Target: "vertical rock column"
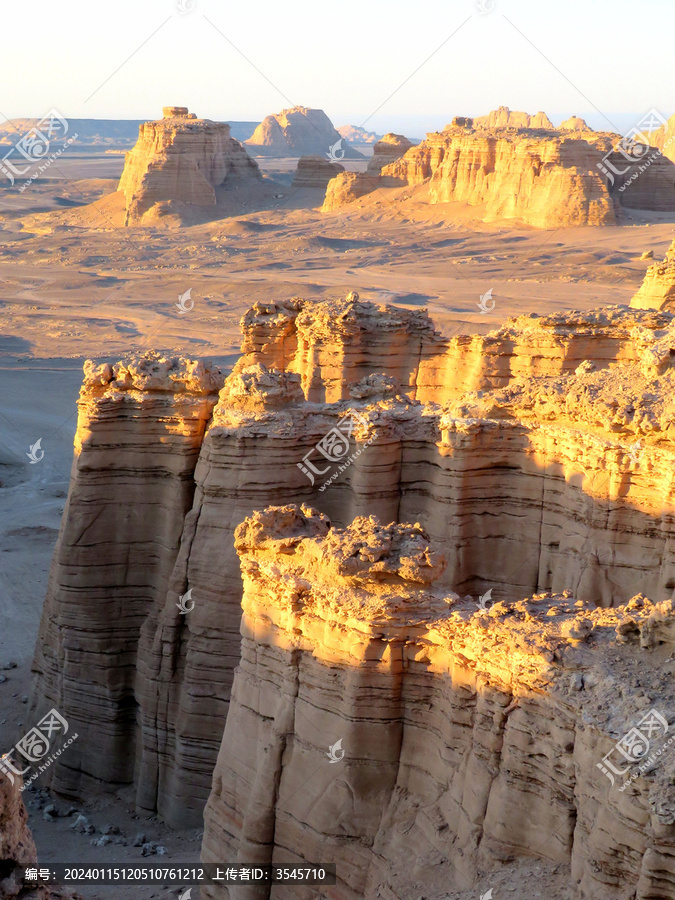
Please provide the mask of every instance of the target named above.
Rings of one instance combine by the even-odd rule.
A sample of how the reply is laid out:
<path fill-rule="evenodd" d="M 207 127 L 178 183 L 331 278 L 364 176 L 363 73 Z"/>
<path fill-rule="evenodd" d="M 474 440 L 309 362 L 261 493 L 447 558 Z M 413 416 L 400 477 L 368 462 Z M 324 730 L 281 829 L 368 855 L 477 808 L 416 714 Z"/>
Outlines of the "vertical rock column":
<path fill-rule="evenodd" d="M 163 601 L 178 551 L 184 516 L 192 504 L 194 467 L 222 376 L 199 363 L 150 353 L 112 366 L 87 363 L 79 403 L 79 417 L 69 494 L 52 566 L 34 663 L 36 673 L 35 700 L 40 710 L 55 706 L 79 733 L 79 740 L 51 768 L 53 788 L 70 795 L 80 795 L 85 775 L 112 783 L 129 782 L 133 779 L 136 718 L 134 687 L 138 641 L 143 622 L 155 603 Z"/>

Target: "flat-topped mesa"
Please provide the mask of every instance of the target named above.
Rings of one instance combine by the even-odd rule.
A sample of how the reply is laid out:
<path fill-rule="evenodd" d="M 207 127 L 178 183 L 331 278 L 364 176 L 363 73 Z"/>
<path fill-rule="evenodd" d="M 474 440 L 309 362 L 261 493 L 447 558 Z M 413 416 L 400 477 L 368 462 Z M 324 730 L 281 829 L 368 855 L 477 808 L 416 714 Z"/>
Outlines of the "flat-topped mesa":
<path fill-rule="evenodd" d="M 376 176 L 380 174 L 383 167 L 393 162 L 405 154 L 413 145 L 411 141 L 402 135 L 392 133 L 388 133 L 379 141 L 375 144 L 373 154 L 368 163 L 367 170 L 367 174 Z"/>
<path fill-rule="evenodd" d="M 167 211 L 179 204 L 205 208 L 217 206 L 217 187 L 229 187 L 262 180 L 257 164 L 249 158 L 243 146 L 231 137 L 229 125 L 205 119 L 199 119 L 184 107 L 164 107 L 164 118 L 140 125 L 138 143 L 125 155 L 125 166 L 117 189 L 125 193 L 126 206 L 125 225 L 138 224 L 158 213 Z"/>
<path fill-rule="evenodd" d="M 675 311 L 675 240 L 667 251 L 664 261 L 651 265 L 648 269 L 642 284 L 631 300 L 630 306 L 639 309 L 650 309 Z"/>
<path fill-rule="evenodd" d="M 88 776 L 115 784 L 133 779 L 134 761 L 128 747 L 134 746 L 137 724 L 135 689 L 138 640 L 144 620 L 155 603 L 166 597 L 168 581 L 177 556 L 184 518 L 191 506 L 194 489 L 193 476 L 206 426 L 224 380 L 220 371 L 199 361 L 147 352 L 112 365 L 85 362 L 70 487 L 62 526 L 55 549 L 33 666 L 37 681 L 40 712 L 56 706 L 81 736 L 48 771 L 55 789 L 71 796 L 83 791 Z"/>
<path fill-rule="evenodd" d="M 337 159 L 347 158 L 364 159 L 363 154 L 353 148 L 339 133 L 323 110 L 298 106 L 282 110 L 279 114 L 267 116 L 245 143 L 253 155 L 273 157 L 297 157 L 317 155 L 323 158 L 335 148 L 334 154 Z"/>
<path fill-rule="evenodd" d="M 541 861 L 538 881 L 542 896 L 558 895 L 548 887 L 575 884 L 574 898 L 613 900 L 618 896 L 669 896 L 675 878 L 673 820 L 673 760 L 664 750 L 675 701 L 668 657 L 675 644 L 675 615 L 671 599 L 656 604 L 640 593 L 619 609 L 596 609 L 570 592 L 543 592 L 514 602 L 477 600 L 432 586 L 444 563 L 421 525 L 383 525 L 371 515 L 338 529 L 318 510 L 294 504 L 258 511 L 235 530 L 243 578 L 241 657 L 204 820 L 203 863 L 237 858 L 259 866 L 279 859 L 302 866 L 320 859 L 337 866 L 337 884 L 323 892 L 335 900 L 405 900 L 475 887 L 479 878 L 508 858 L 514 867 L 532 855 Z M 617 748 L 620 736 L 641 726 L 658 764 L 647 753 L 633 764 Z M 645 698 L 635 667 L 649 668 L 656 688 Z M 269 889 L 239 887 L 238 900 L 270 897 Z M 208 900 L 231 896 L 223 886 L 204 887 Z M 274 897 L 297 897 L 297 886 L 275 886 Z"/>
<path fill-rule="evenodd" d="M 321 210 L 327 212 L 341 208 L 346 204 L 372 193 L 381 184 L 378 175 L 372 175 L 365 172 L 344 172 L 337 175 L 328 182 L 325 198 Z"/>

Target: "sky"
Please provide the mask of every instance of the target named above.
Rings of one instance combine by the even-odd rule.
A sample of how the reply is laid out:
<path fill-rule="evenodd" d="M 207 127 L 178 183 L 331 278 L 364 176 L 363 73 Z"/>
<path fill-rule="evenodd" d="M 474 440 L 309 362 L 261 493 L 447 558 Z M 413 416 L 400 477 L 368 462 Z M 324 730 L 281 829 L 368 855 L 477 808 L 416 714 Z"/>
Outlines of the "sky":
<path fill-rule="evenodd" d="M 118 0 L 112 5 L 86 0 L 34 0 L 11 33 L 6 30 L 0 67 L 0 118 L 41 116 L 54 107 L 67 118 L 156 119 L 165 105 L 182 105 L 206 119 L 256 121 L 295 104 L 324 109 L 335 125 L 355 124 L 380 133 L 395 130 L 416 138 L 445 125 L 456 115 L 482 115 L 500 105 L 532 113 L 543 109 L 555 123 L 573 114 L 584 117 L 593 128 L 623 132 L 653 108 L 666 117 L 675 113 L 672 36 L 675 31 L 675 4 L 670 0 L 566 0 L 563 4 L 529 0 L 262 0 Z"/>

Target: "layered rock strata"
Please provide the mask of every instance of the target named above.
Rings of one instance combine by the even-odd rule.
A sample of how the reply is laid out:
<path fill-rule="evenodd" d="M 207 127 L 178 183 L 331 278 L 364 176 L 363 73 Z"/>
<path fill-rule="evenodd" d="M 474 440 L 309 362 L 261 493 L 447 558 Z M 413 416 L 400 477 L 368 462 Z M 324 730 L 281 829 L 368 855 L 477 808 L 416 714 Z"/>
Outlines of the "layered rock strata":
<path fill-rule="evenodd" d="M 261 177 L 257 164 L 249 157 L 241 144 L 230 137 L 229 125 L 198 118 L 184 107 L 164 107 L 164 119 L 140 125 L 137 144 L 125 155 L 125 166 L 117 189 L 124 192 L 126 205 L 125 225 L 139 224 L 157 204 L 184 204 L 197 207 L 215 207 L 217 202 L 217 187 L 232 187 L 243 183 L 259 181 Z"/>
<path fill-rule="evenodd" d="M 338 160 L 342 158 L 363 159 L 363 154 L 351 147 L 346 139 L 341 136 L 323 110 L 298 106 L 283 110 L 278 114 L 267 116 L 246 143 L 252 153 L 259 156 L 282 157 L 299 157 L 313 155 L 324 157 L 335 146 Z"/>
<path fill-rule="evenodd" d="M 325 190 L 329 181 L 340 173 L 345 171 L 344 167 L 338 163 L 332 162 L 328 158 L 317 156 L 304 156 L 298 162 L 292 184 L 292 188 L 320 188 Z"/>
<path fill-rule="evenodd" d="M 316 506 L 338 527 L 371 513 L 385 522 L 421 522 L 448 559 L 438 585 L 458 593 L 494 591 L 496 599 L 516 599 L 539 592 L 573 590 L 578 601 L 609 606 L 627 601 L 638 589 L 659 600 L 671 596 L 675 587 L 672 529 L 673 411 L 675 327 L 670 313 L 622 308 L 544 317 L 520 316 L 488 335 L 443 339 L 424 312 L 380 307 L 351 295 L 346 300 L 311 303 L 299 299 L 258 305 L 243 318 L 243 356 L 215 399 L 218 382 L 210 372 L 191 380 L 186 363 L 172 390 L 162 381 L 88 368 L 70 495 L 52 569 L 36 660 L 38 698 L 73 718 L 81 737 L 66 759 L 53 765 L 55 787 L 77 796 L 92 776 L 107 783 L 137 783 L 137 806 L 177 824 L 198 823 L 208 795 L 240 650 L 241 580 L 234 545 L 234 530 L 257 509 L 299 501 Z"/>
<path fill-rule="evenodd" d="M 376 176 L 380 174 L 383 167 L 392 163 L 397 159 L 404 155 L 413 145 L 405 136 L 393 133 L 388 133 L 374 145 L 373 155 L 368 163 L 367 170 L 367 174 Z"/>
<path fill-rule="evenodd" d="M 670 656 L 675 643 L 673 601 L 654 603 L 640 594 L 616 610 L 597 609 L 565 592 L 485 605 L 433 587 L 444 563 L 421 525 L 382 525 L 374 516 L 358 518 L 346 528 L 336 528 L 315 508 L 287 506 L 256 513 L 234 533 L 244 580 L 241 659 L 205 818 L 203 862 L 235 859 L 248 864 L 335 862 L 338 883 L 318 889 L 287 885 L 204 889 L 209 898 L 325 897 L 334 900 L 402 900 L 421 895 L 441 898 L 450 888 L 470 890 L 480 874 L 499 868 L 505 859 L 535 856 L 570 868 L 570 897 L 604 900 L 675 897 L 675 753 L 670 735 L 675 714 Z M 631 729 L 641 742 L 629 765 L 616 746 Z M 648 696 L 641 690 L 636 665 L 653 673 Z"/>
<path fill-rule="evenodd" d="M 140 631 L 153 606 L 164 601 L 180 545 L 184 519 L 192 504 L 194 489 L 193 474 L 208 421 L 223 381 L 219 371 L 190 360 L 150 353 L 110 366 L 85 363 L 85 377 L 78 404 L 79 412 L 70 489 L 51 570 L 34 662 L 39 688 L 37 698 L 40 712 L 56 706 L 80 737 L 50 770 L 53 788 L 66 795 L 82 796 L 89 778 L 108 783 L 130 783 L 134 776 L 134 745 L 137 739 L 136 682 Z"/>
<path fill-rule="evenodd" d="M 557 131 L 549 124 L 542 127 L 527 125 L 490 125 L 488 119 L 456 119 L 442 132 L 433 133 L 398 159 L 381 167 L 379 182 L 342 176 L 329 183 L 324 212 L 336 210 L 378 187 L 425 186 L 420 196 L 433 204 L 462 202 L 477 208 L 477 215 L 484 221 L 517 220 L 538 228 L 614 224 L 622 207 L 671 212 L 675 207 L 675 197 L 663 187 L 675 181 L 675 166 L 656 149 L 650 154 L 631 155 L 621 147 L 621 136 L 580 130 L 584 122 L 571 120 Z M 370 178 L 376 177 L 377 160 L 373 157 Z"/>
<path fill-rule="evenodd" d="M 675 306 L 675 241 L 673 241 L 663 261 L 652 265 L 648 269 L 642 284 L 631 300 L 631 307 L 641 309 L 672 310 Z"/>
<path fill-rule="evenodd" d="M 321 210 L 327 212 L 337 209 L 376 190 L 380 182 L 378 177 L 364 172 L 342 172 L 328 182 L 325 199 Z"/>

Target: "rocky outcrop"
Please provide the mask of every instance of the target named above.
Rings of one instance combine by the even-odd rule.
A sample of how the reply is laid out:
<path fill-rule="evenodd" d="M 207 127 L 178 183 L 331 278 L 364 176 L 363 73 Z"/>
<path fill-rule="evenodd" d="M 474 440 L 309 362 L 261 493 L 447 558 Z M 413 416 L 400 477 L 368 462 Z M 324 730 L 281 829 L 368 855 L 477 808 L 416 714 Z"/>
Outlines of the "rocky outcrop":
<path fill-rule="evenodd" d="M 673 181 L 675 166 L 657 152 L 648 162 L 631 161 L 617 148 L 619 135 L 587 133 L 573 138 L 569 132 L 545 130 L 449 126 L 442 132 L 427 135 L 427 139 L 407 152 L 403 157 L 381 171 L 389 183 L 403 185 L 427 184 L 429 203 L 463 202 L 480 208 L 480 217 L 485 221 L 515 219 L 536 227 L 547 228 L 574 225 L 601 225 L 614 223 L 621 207 L 660 210 L 675 208 L 675 199 L 662 190 L 664 179 Z"/>
<path fill-rule="evenodd" d="M 37 867 L 37 852 L 28 824 L 28 816 L 22 797 L 22 784 L 20 775 L 13 775 L 11 781 L 4 773 L 0 773 L 0 896 L 6 900 L 53 900 L 71 898 L 71 894 L 67 891 L 55 890 L 25 878 L 23 869 Z"/>
<path fill-rule="evenodd" d="M 375 145 L 372 158 L 368 161 L 367 174 L 376 176 L 379 175 L 383 167 L 393 162 L 405 154 L 413 145 L 405 136 L 392 133 L 388 133 L 379 141 Z"/>
<path fill-rule="evenodd" d="M 382 135 L 367 130 L 360 126 L 346 125 L 337 128 L 338 133 L 344 138 L 354 144 L 374 144 L 382 139 Z"/>
<path fill-rule="evenodd" d="M 87 362 L 80 399 L 71 484 L 53 560 L 33 666 L 39 684 L 38 705 L 42 712 L 56 706 L 80 736 L 51 770 L 53 788 L 67 796 L 83 795 L 88 779 L 109 783 L 131 782 L 134 772 L 133 748 L 138 728 L 135 692 L 140 631 L 152 607 L 166 598 L 169 579 L 179 550 L 184 518 L 191 507 L 194 490 L 193 475 L 206 425 L 224 379 L 219 372 L 195 361 L 149 353 L 109 366 Z"/>
<path fill-rule="evenodd" d="M 631 300 L 631 307 L 640 309 L 675 310 L 675 241 L 673 241 L 663 261 L 649 267 L 642 284 Z"/>
<path fill-rule="evenodd" d="M 126 205 L 125 225 L 139 224 L 150 220 L 158 211 L 164 214 L 173 209 L 182 209 L 184 205 L 201 208 L 215 207 L 217 202 L 217 188 L 231 188 L 243 183 L 260 181 L 261 177 L 257 164 L 249 157 L 240 143 L 231 138 L 229 125 L 198 118 L 184 107 L 165 107 L 163 111 L 164 119 L 140 125 L 137 144 L 125 155 L 125 166 L 117 189 L 124 192 Z"/>
<path fill-rule="evenodd" d="M 662 125 L 657 129 L 648 133 L 649 144 L 661 150 L 664 156 L 671 161 L 675 161 L 675 115 L 673 115 Z"/>
<path fill-rule="evenodd" d="M 243 319 L 242 357 L 221 389 L 217 373 L 197 370 L 192 363 L 153 360 L 109 368 L 88 367 L 70 495 L 54 560 L 35 664 L 38 698 L 74 720 L 80 737 L 65 759 L 54 762 L 53 786 L 75 797 L 94 783 L 136 783 L 137 806 L 176 824 L 198 823 L 208 796 L 240 653 L 241 579 L 235 549 L 235 529 L 257 510 L 298 501 L 317 508 L 339 529 L 361 516 L 377 515 L 382 522 L 423 523 L 432 543 L 445 553 L 447 564 L 437 581 L 440 590 L 474 594 L 492 589 L 495 599 L 511 601 L 546 591 L 573 591 L 576 601 L 607 607 L 626 602 L 639 590 L 660 601 L 675 591 L 675 542 L 667 510 L 674 504 L 672 409 L 675 327 L 669 312 L 623 308 L 514 319 L 490 334 L 443 339 L 424 312 L 377 306 L 353 295 L 319 303 L 296 299 L 256 305 Z"/>
<path fill-rule="evenodd" d="M 569 896 L 599 900 L 667 898 L 675 896 L 674 764 L 669 736 L 675 714 L 675 695 L 667 659 L 675 642 L 673 602 L 653 603 L 641 594 L 617 609 L 597 609 L 571 594 L 542 593 L 514 602 L 479 603 L 433 586 L 445 561 L 421 525 L 382 525 L 374 516 L 357 518 L 346 528 L 332 527 L 324 515 L 306 506 L 283 506 L 255 514 L 234 533 L 244 581 L 241 658 L 205 818 L 203 862 L 237 859 L 253 864 L 334 862 L 337 866 L 337 885 L 320 889 L 330 900 L 405 900 L 417 896 L 445 897 L 449 888 L 470 890 L 481 872 L 497 869 L 504 861 L 533 856 L 570 868 Z M 222 888 L 205 888 L 205 897 L 242 899 L 298 896 L 298 886 Z M 615 746 L 630 731 L 639 741 L 631 765 Z M 653 673 L 647 697 L 635 671 Z M 300 896 L 318 896 L 307 888 Z"/>
<path fill-rule="evenodd" d="M 571 131 L 588 132 L 593 131 L 583 118 L 573 116 L 568 119 L 561 122 L 560 127 L 560 131 Z"/>
<path fill-rule="evenodd" d="M 339 164 L 318 156 L 305 156 L 298 161 L 292 184 L 292 188 L 320 188 L 325 191 L 329 181 L 346 170 Z"/>
<path fill-rule="evenodd" d="M 378 188 L 379 182 L 378 177 L 363 172 L 343 172 L 331 180 L 328 184 L 322 210 L 326 212 L 338 209 L 370 193 Z"/>
<path fill-rule="evenodd" d="M 364 155 L 352 147 L 338 132 L 323 110 L 297 106 L 282 111 L 278 114 L 267 116 L 246 143 L 253 155 L 268 157 L 298 157 L 316 155 L 323 158 L 335 147 L 334 154 L 337 161 L 343 158 L 362 159 Z"/>
<path fill-rule="evenodd" d="M 485 129 L 502 129 L 506 128 L 517 129 L 547 129 L 554 130 L 554 126 L 544 112 L 539 112 L 533 116 L 524 112 L 512 111 L 507 106 L 501 106 L 497 109 L 484 116 L 473 118 L 473 127 Z"/>

